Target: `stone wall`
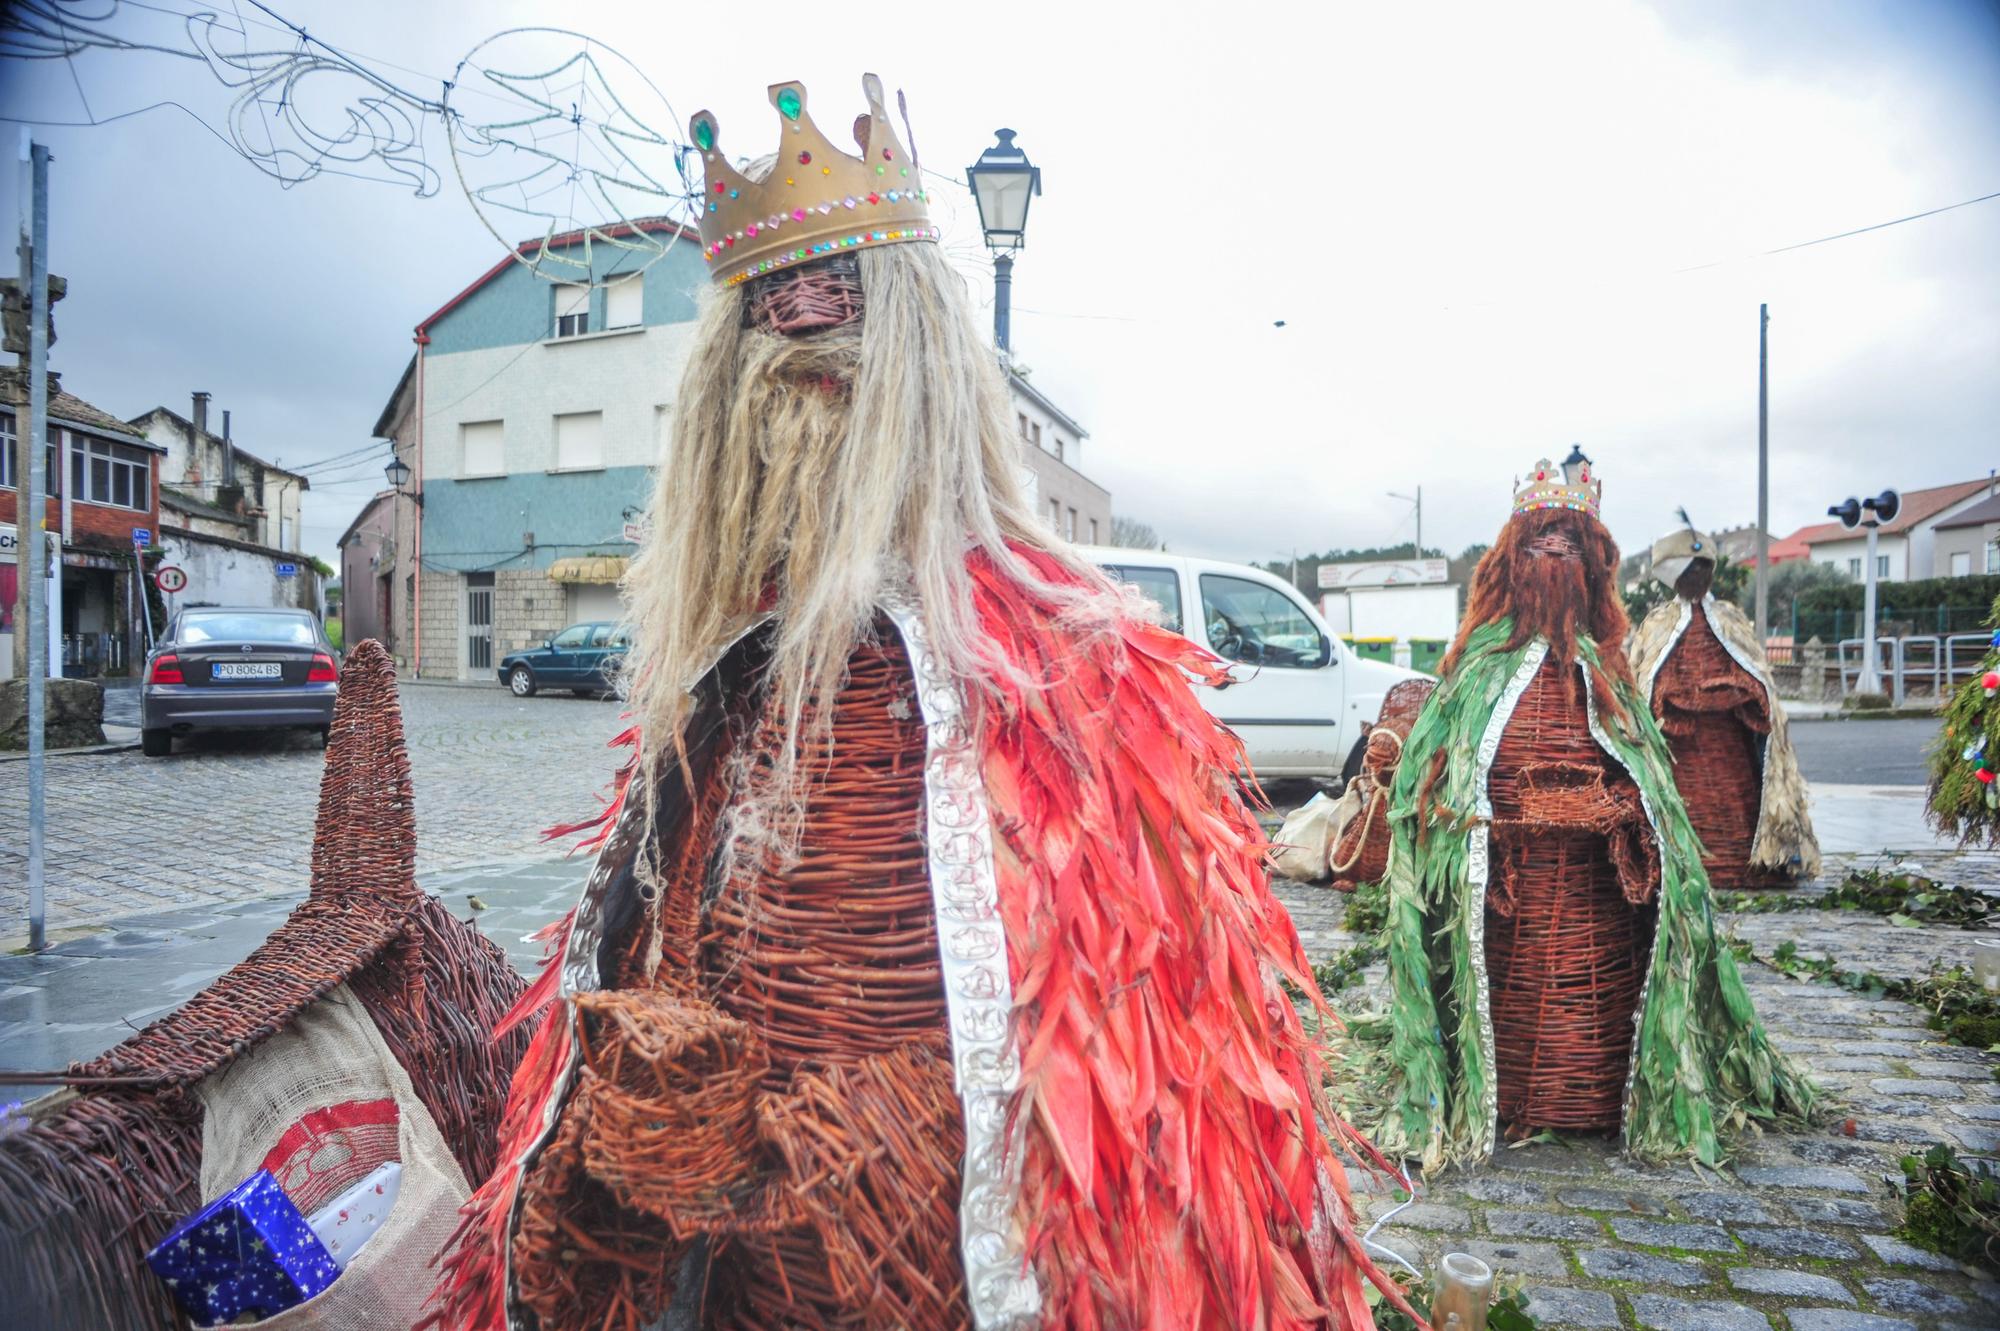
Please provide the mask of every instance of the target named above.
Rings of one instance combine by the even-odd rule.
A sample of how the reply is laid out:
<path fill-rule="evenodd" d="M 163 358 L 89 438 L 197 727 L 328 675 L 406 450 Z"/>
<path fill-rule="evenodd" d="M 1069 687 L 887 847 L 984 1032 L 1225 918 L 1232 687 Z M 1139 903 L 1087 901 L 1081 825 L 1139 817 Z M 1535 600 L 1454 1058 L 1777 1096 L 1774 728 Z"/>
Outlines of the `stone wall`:
<path fill-rule="evenodd" d="M 463 675 L 464 646 L 460 639 L 459 624 L 463 594 L 460 576 L 433 570 L 424 570 L 420 582 L 421 660 L 420 679 L 457 679 Z"/>
<path fill-rule="evenodd" d="M 507 653 L 537 646 L 566 626 L 566 599 L 563 585 L 552 581 L 539 570 L 501 570 L 495 574 L 495 661 Z"/>

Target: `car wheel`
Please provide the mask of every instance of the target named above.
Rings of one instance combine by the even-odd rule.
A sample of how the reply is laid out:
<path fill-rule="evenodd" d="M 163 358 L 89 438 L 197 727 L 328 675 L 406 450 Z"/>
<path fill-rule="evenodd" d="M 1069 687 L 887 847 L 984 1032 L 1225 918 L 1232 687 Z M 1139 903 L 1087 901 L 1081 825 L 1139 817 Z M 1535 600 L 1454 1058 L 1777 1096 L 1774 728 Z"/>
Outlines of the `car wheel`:
<path fill-rule="evenodd" d="M 150 757 L 170 756 L 172 749 L 171 731 L 164 729 L 143 729 L 141 733 L 141 747 L 144 755 Z"/>
<path fill-rule="evenodd" d="M 537 685 L 532 671 L 525 665 L 517 665 L 509 672 L 508 685 L 514 696 L 524 698 L 531 697 L 537 692 Z"/>
<path fill-rule="evenodd" d="M 1367 745 L 1366 735 L 1353 747 L 1345 763 L 1342 774 L 1343 787 L 1360 775 Z"/>

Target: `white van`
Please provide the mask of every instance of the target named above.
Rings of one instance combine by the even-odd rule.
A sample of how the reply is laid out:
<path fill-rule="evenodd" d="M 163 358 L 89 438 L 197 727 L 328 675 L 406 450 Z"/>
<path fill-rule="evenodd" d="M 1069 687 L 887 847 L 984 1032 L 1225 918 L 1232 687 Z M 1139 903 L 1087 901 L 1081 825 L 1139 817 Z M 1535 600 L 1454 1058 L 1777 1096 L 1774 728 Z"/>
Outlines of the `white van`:
<path fill-rule="evenodd" d="M 1358 657 L 1287 582 L 1250 566 L 1134 549 L 1084 546 L 1082 553 L 1115 577 L 1140 589 L 1161 608 L 1165 624 L 1231 661 L 1231 685 L 1195 690 L 1205 707 L 1241 736 L 1258 777 L 1351 777 L 1358 769 L 1367 731 L 1378 718 L 1384 695 L 1395 683 L 1424 676 L 1410 670 Z"/>

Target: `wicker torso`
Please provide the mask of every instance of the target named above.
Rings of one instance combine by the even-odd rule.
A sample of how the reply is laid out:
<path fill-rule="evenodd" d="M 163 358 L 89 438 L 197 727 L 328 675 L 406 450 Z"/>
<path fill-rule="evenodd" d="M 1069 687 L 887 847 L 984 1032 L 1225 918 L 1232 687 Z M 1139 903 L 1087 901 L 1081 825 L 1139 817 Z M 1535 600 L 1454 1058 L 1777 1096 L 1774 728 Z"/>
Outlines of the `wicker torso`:
<path fill-rule="evenodd" d="M 1689 626 L 1659 668 L 1652 703 L 1675 756 L 1677 783 L 1704 851 L 1703 861 L 1713 887 L 1719 890 L 1761 888 L 1783 884 L 1782 875 L 1755 869 L 1749 863 L 1762 803 L 1764 742 L 1771 729 L 1768 698 L 1763 686 L 1728 654 L 1709 622 L 1701 603 L 1695 602 Z"/>
<path fill-rule="evenodd" d="M 516 1243 L 516 1276 L 544 1331 L 598 1326 L 621 1303 L 651 1317 L 692 1245 L 705 1280 L 701 1325 L 714 1329 L 896 1327 L 954 1331 L 968 1323 L 956 1229 L 964 1130 L 954 1089 L 923 825 L 925 734 L 906 656 L 891 633 L 856 650 L 834 707 L 831 750 L 806 757 L 810 789 L 797 859 L 786 869 L 746 863 L 722 883 L 715 867 L 735 781 L 776 752 L 783 717 L 759 696 L 740 696 L 727 757 L 701 775 L 692 813 L 658 849 L 658 896 L 621 945 L 614 992 L 584 1002 L 593 1038 L 578 1095 L 564 1114 L 585 1140 L 543 1172 Z M 597 1269 L 624 1292 L 608 1307 L 593 1280 L 563 1267 L 576 1230 L 640 1262 L 610 1261 Z M 615 1015 L 652 1028 L 665 1057 L 608 1024 Z M 637 1049 L 652 1061 L 644 1078 L 605 1073 Z M 569 1220 L 537 1227 L 534 1216 L 556 1210 Z"/>
<path fill-rule="evenodd" d="M 1578 671 L 1549 658 L 1510 717 L 1489 777 L 1495 847 L 1485 926 L 1501 1123 L 1516 1136 L 1544 1129 L 1597 1130 L 1617 1128 L 1645 962 L 1650 949 L 1658 860 L 1635 784 L 1591 737 Z"/>

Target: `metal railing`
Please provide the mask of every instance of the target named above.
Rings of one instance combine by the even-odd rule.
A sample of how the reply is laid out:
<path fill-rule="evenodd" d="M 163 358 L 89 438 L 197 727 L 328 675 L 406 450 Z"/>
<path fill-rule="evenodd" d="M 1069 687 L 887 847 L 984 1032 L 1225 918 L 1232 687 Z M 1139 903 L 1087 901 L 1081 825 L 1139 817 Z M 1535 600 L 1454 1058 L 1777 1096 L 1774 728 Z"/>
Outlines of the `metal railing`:
<path fill-rule="evenodd" d="M 63 637 L 63 675 L 73 678 L 92 678 L 111 673 L 122 673 L 127 667 L 127 644 L 123 635 L 108 633 L 65 633 Z"/>
<path fill-rule="evenodd" d="M 1876 673 L 1893 704 L 1900 707 L 1913 697 L 1939 700 L 1976 671 L 1989 646 L 1992 636 L 1985 633 L 1961 633 L 1945 635 L 1917 635 L 1876 639 Z M 1850 638 L 1839 641 L 1836 648 L 1843 697 L 1855 692 L 1865 655 L 1864 639 Z"/>

